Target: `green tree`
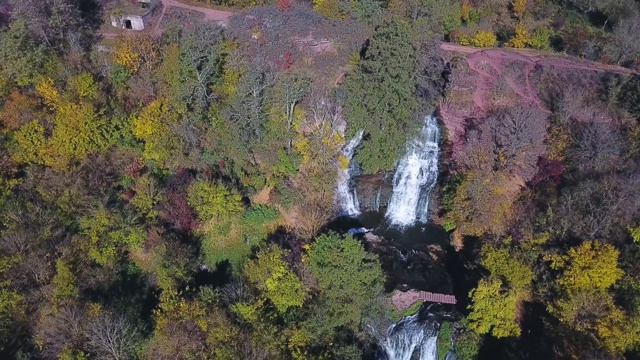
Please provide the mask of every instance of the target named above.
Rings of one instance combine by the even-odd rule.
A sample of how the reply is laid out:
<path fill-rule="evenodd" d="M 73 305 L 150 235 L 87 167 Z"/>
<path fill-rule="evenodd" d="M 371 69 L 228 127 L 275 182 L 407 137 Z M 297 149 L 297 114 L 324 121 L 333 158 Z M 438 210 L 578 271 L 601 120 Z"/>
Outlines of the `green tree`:
<path fill-rule="evenodd" d="M 67 262 L 62 259 L 58 259 L 56 262 L 56 273 L 52 281 L 53 289 L 53 299 L 55 303 L 59 303 L 69 299 L 77 297 L 78 293 L 78 288 L 76 282 L 76 277 L 72 270 L 71 266 Z"/>
<path fill-rule="evenodd" d="M 203 221 L 208 221 L 212 219 L 218 219 L 225 216 L 238 214 L 244 210 L 241 196 L 237 191 L 230 189 L 223 185 L 218 185 L 203 181 L 197 181 L 188 188 L 188 202 L 196 211 L 199 217 Z"/>
<path fill-rule="evenodd" d="M 12 23 L 8 31 L 0 33 L 0 72 L 2 79 L 0 82 L 0 95 L 8 91 L 8 86 L 14 85 L 23 86 L 30 84 L 36 83 L 38 79 L 38 75 L 45 75 L 48 63 L 55 61 L 55 57 L 48 54 L 44 48 L 36 43 L 30 34 L 27 22 L 23 20 L 19 20 Z"/>
<path fill-rule="evenodd" d="M 638 224 L 634 226 L 628 226 L 627 229 L 629 232 L 634 243 L 640 243 L 640 224 Z"/>
<path fill-rule="evenodd" d="M 320 336 L 328 336 L 327 332 L 331 332 L 340 327 L 344 327 L 354 332 L 359 330 L 365 316 L 375 310 L 377 298 L 383 290 L 384 277 L 377 256 L 367 253 L 360 242 L 350 236 L 343 237 L 333 233 L 320 235 L 312 245 L 308 255 L 308 261 L 312 274 L 316 278 L 320 292 L 319 298 L 318 321 L 322 318 L 321 323 L 315 324 Z"/>
<path fill-rule="evenodd" d="M 0 340 L 0 350 L 4 350 L 5 346 L 10 344 L 11 334 L 16 324 L 25 314 L 24 300 L 23 296 L 12 287 L 7 275 L 13 265 L 19 262 L 19 258 L 0 257 Z"/>
<path fill-rule="evenodd" d="M 242 228 L 244 236 L 251 244 L 255 244 L 259 241 L 265 239 L 270 231 L 273 230 L 278 221 L 280 214 L 277 209 L 263 205 L 255 205 L 247 209 L 244 214 L 242 220 Z"/>
<path fill-rule="evenodd" d="M 131 224 L 127 224 L 123 218 L 117 213 L 111 213 L 105 209 L 100 209 L 88 215 L 84 216 L 78 221 L 82 232 L 89 240 L 89 257 L 100 265 L 107 265 L 114 262 L 124 251 L 140 246 L 145 240 L 146 234 L 143 228 Z"/>
<path fill-rule="evenodd" d="M 537 27 L 534 31 L 530 38 L 528 40 L 528 44 L 534 48 L 540 50 L 547 50 L 550 45 L 550 41 L 551 33 L 549 29 L 545 27 Z"/>
<path fill-rule="evenodd" d="M 369 138 L 360 145 L 356 157 L 366 171 L 371 173 L 380 170 L 391 170 L 405 148 L 408 134 L 413 134 L 418 127 L 415 72 L 416 62 L 416 51 L 413 45 L 413 35 L 410 25 L 401 19 L 389 18 L 376 28 L 364 55 L 353 74 L 348 75 L 346 86 L 347 92 L 347 114 L 350 121 L 347 136 L 352 136 L 362 128 Z"/>
<path fill-rule="evenodd" d="M 161 188 L 155 179 L 149 174 L 145 174 L 135 179 L 132 189 L 136 194 L 131 198 L 130 202 L 141 214 L 150 219 L 157 217 L 157 212 L 154 208 L 162 199 Z"/>
<path fill-rule="evenodd" d="M 455 338 L 455 341 L 453 345 L 456 356 L 457 359 L 464 360 L 470 360 L 477 359 L 477 356 L 480 349 L 481 342 L 481 338 L 476 332 L 472 331 L 465 331 L 459 332 Z M 463 319 L 463 323 L 465 323 L 467 319 Z"/>

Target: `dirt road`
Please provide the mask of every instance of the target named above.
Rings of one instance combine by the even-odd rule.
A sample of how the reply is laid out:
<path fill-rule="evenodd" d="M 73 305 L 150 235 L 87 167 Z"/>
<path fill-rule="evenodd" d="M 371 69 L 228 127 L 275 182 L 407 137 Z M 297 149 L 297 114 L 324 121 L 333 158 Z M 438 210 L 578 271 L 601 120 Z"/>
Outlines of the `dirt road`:
<path fill-rule="evenodd" d="M 170 7 L 174 7 L 199 12 L 203 14 L 206 21 L 215 21 L 219 23 L 226 23 L 230 17 L 235 13 L 231 12 L 195 6 L 182 3 L 176 0 L 160 0 L 162 4 L 162 11 L 153 29 L 154 33 L 158 34 L 162 31 L 160 25 L 165 14 L 167 9 Z"/>
<path fill-rule="evenodd" d="M 175 0 L 160 0 L 162 7 L 161 13 L 157 18 L 156 22 L 151 31 L 156 35 L 160 35 L 162 31 L 161 26 L 162 20 L 168 8 L 172 7 L 195 11 L 203 14 L 206 21 L 214 21 L 225 25 L 228 20 L 235 13 L 228 11 L 218 10 L 214 9 L 185 4 Z M 107 33 L 103 32 L 102 34 L 103 38 L 108 39 L 116 38 L 119 34 L 111 33 Z"/>
<path fill-rule="evenodd" d="M 615 65 L 609 65 L 580 59 L 566 55 L 556 53 L 544 52 L 531 49 L 495 48 L 479 48 L 447 43 L 442 43 L 440 46 L 442 50 L 472 55 L 476 54 L 489 59 L 519 61 L 533 65 L 540 65 L 546 67 L 594 71 L 611 72 L 625 74 L 638 74 L 638 72 L 631 69 Z"/>

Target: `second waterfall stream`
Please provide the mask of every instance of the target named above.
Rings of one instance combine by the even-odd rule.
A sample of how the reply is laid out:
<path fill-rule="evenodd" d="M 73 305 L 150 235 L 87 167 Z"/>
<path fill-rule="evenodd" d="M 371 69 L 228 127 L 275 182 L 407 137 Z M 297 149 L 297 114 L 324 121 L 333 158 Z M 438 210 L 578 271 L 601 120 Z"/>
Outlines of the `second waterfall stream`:
<path fill-rule="evenodd" d="M 355 189 L 352 183 L 352 172 L 354 168 L 352 161 L 355 151 L 362 139 L 364 131 L 360 130 L 345 146 L 342 151 L 342 155 L 347 160 L 347 164 L 342 164 L 338 171 L 338 179 L 336 191 L 336 198 L 338 205 L 340 215 L 349 216 L 356 216 L 360 214 L 358 199 Z"/>
<path fill-rule="evenodd" d="M 386 212 L 386 216 L 392 224 L 400 226 L 409 226 L 417 221 L 426 222 L 428 215 L 429 196 L 437 181 L 439 149 L 438 143 L 440 131 L 435 116 L 428 115 L 425 119 L 420 135 L 409 142 L 407 146 L 407 152 L 399 161 L 393 179 L 393 192 Z"/>

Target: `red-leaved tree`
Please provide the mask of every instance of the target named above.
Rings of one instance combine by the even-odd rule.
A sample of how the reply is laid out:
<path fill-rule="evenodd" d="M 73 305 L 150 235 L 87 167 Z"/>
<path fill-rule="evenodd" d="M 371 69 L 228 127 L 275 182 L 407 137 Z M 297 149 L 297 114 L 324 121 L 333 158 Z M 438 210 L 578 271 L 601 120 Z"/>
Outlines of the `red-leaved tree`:
<path fill-rule="evenodd" d="M 278 0 L 277 5 L 278 9 L 281 11 L 287 11 L 292 7 L 292 3 L 291 0 Z"/>
<path fill-rule="evenodd" d="M 564 165 L 560 161 L 547 159 L 546 157 L 540 157 L 537 164 L 538 171 L 534 177 L 531 181 L 531 185 L 536 186 L 541 183 L 545 182 L 553 185 L 557 185 L 560 182 L 561 176 L 565 169 Z"/>
<path fill-rule="evenodd" d="M 170 226 L 178 230 L 186 232 L 192 231 L 197 227 L 198 223 L 195 211 L 189 206 L 185 195 L 177 192 L 171 192 L 166 195 L 166 201 L 159 205 L 159 217 Z"/>
<path fill-rule="evenodd" d="M 295 62 L 290 51 L 288 49 L 284 54 L 284 61 L 276 60 L 276 64 L 285 70 L 291 68 L 294 64 Z"/>

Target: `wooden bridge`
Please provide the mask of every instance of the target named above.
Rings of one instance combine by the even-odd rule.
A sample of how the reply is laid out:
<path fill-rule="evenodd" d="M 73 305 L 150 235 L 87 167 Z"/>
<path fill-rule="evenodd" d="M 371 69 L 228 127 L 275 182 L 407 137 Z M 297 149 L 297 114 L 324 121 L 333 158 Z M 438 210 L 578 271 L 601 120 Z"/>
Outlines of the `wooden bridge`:
<path fill-rule="evenodd" d="M 395 290 L 392 295 L 392 303 L 399 311 L 403 311 L 411 306 L 416 302 L 422 300 L 422 301 L 449 304 L 456 304 L 456 299 L 454 295 L 434 293 L 410 289 L 406 291 Z"/>

